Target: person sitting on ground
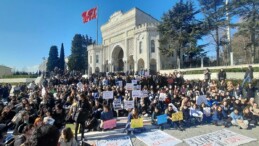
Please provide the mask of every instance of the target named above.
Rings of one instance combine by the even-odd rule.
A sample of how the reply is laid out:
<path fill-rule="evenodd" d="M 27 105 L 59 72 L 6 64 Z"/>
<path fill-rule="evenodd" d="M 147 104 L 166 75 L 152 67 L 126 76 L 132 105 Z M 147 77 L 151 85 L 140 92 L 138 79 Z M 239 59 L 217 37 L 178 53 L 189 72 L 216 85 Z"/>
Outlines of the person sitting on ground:
<path fill-rule="evenodd" d="M 171 103 L 169 105 L 168 103 L 168 107 L 165 111 L 166 116 L 167 114 L 167 123 L 172 127 L 180 128 L 179 129 L 180 131 L 184 131 L 183 130 L 182 126 L 181 121 L 172 121 L 172 114 L 178 112 L 178 111 L 175 106 Z"/>
<path fill-rule="evenodd" d="M 249 107 L 245 107 L 243 110 L 243 119 L 248 121 L 248 126 L 251 127 L 251 126 L 254 127 L 256 126 L 257 121 L 255 117 L 252 112 L 251 112 Z"/>
<path fill-rule="evenodd" d="M 249 125 L 248 120 L 243 120 L 243 116 L 239 113 L 238 109 L 234 109 L 234 111 L 229 115 L 231 119 L 231 124 L 237 126 L 239 126 L 240 129 L 247 129 L 248 127 L 248 123 Z"/>
<path fill-rule="evenodd" d="M 26 141 L 29 141 L 31 136 L 34 129 L 33 125 L 30 125 L 25 123 L 21 125 L 18 130 L 21 135 L 20 135 L 16 137 L 15 136 L 14 142 L 14 146 L 19 146 L 23 145 Z"/>
<path fill-rule="evenodd" d="M 201 123 L 203 119 L 203 112 L 198 109 L 197 104 L 193 104 L 192 108 L 191 106 L 190 109 L 190 116 L 195 118 L 195 120 L 196 118 L 198 122 Z"/>
<path fill-rule="evenodd" d="M 58 145 L 59 135 L 60 137 L 59 130 L 53 125 L 43 125 L 43 126 L 36 128 L 32 133 L 32 134 L 31 138 L 27 141 L 25 142 L 24 146 L 56 146 Z"/>
<path fill-rule="evenodd" d="M 105 105 L 106 106 L 103 106 L 104 111 L 101 113 L 100 124 L 100 129 L 104 128 L 103 127 L 104 121 L 110 120 L 114 118 L 113 113 L 110 109 L 109 106 Z"/>
<path fill-rule="evenodd" d="M 135 106 L 129 114 L 128 113 L 128 118 L 126 126 L 124 130 L 125 131 L 126 131 L 128 135 L 130 132 L 130 131 L 134 131 L 136 129 L 140 129 L 142 128 L 137 128 L 133 129 L 132 127 L 131 129 L 131 120 L 134 119 L 139 119 L 140 118 L 139 115 L 138 110 Z"/>
<path fill-rule="evenodd" d="M 65 128 L 61 131 L 61 135 L 59 139 L 59 146 L 78 146 L 78 143 L 75 139 L 72 131 L 71 128 L 67 127 Z"/>
<path fill-rule="evenodd" d="M 162 114 L 159 108 L 157 107 L 155 107 L 155 109 L 153 113 L 152 114 L 151 120 L 152 124 L 157 125 L 158 125 L 157 122 L 157 116 L 163 115 Z M 164 126 L 160 125 L 160 128 L 164 129 L 162 127 Z"/>
<path fill-rule="evenodd" d="M 226 127 L 227 125 L 227 120 L 226 122 L 227 118 L 227 115 L 224 110 L 223 110 L 221 106 L 217 106 L 216 109 L 217 110 L 214 110 L 212 117 L 212 123 L 216 125 L 217 126 L 222 126 L 222 125 Z"/>

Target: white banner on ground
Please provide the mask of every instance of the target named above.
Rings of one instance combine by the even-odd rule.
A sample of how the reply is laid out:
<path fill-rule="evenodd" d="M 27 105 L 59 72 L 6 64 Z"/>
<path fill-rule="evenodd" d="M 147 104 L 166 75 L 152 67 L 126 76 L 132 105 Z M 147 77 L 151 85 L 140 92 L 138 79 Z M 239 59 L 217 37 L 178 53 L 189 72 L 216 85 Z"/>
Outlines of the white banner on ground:
<path fill-rule="evenodd" d="M 218 131 L 202 135 L 193 137 L 192 138 L 184 139 L 184 140 L 188 145 L 193 146 L 222 146 L 237 146 L 243 144 L 248 143 L 252 141 L 255 141 L 256 139 L 251 138 L 225 129 L 223 129 Z"/>
<path fill-rule="evenodd" d="M 103 99 L 113 99 L 113 91 L 103 91 Z"/>
<path fill-rule="evenodd" d="M 136 137 L 147 145 L 150 146 L 173 146 L 177 144 L 182 142 L 182 141 L 162 131 L 158 130 L 155 130 L 157 131 L 143 133 L 136 135 Z"/>
<path fill-rule="evenodd" d="M 98 140 L 97 142 L 97 146 L 133 146 L 129 136 L 125 136 L 123 137 L 113 138 L 109 138 L 101 140 Z"/>
<path fill-rule="evenodd" d="M 139 97 L 139 98 L 143 97 L 143 94 L 141 90 L 134 90 L 133 89 L 132 94 L 133 99 L 135 97 Z"/>
<path fill-rule="evenodd" d="M 206 95 L 201 95 L 197 97 L 196 98 L 196 103 L 197 105 L 201 105 L 201 103 L 205 102 L 203 103 L 207 104 L 207 100 Z"/>

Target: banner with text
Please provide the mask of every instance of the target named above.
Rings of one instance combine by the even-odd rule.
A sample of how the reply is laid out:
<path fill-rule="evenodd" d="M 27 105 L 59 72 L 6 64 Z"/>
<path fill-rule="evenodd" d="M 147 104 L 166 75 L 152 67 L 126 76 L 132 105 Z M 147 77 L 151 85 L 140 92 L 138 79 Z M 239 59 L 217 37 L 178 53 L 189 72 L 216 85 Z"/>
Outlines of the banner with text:
<path fill-rule="evenodd" d="M 114 138 L 110 138 L 99 140 L 97 142 L 97 146 L 133 146 L 129 136 L 126 136 L 122 137 Z"/>
<path fill-rule="evenodd" d="M 184 139 L 184 140 L 188 145 L 193 146 L 224 146 L 237 146 L 243 144 L 248 143 L 252 141 L 255 141 L 256 139 L 251 138 L 225 129 L 223 129 L 218 131 L 202 135 L 193 137 L 192 138 Z"/>
<path fill-rule="evenodd" d="M 137 138 L 143 142 L 148 146 L 173 146 L 177 144 L 182 142 L 182 141 L 162 131 L 158 130 L 155 130 L 157 131 L 147 132 L 136 135 Z"/>
<path fill-rule="evenodd" d="M 124 109 L 129 109 L 134 108 L 134 101 L 124 101 Z"/>
<path fill-rule="evenodd" d="M 113 99 L 113 91 L 103 91 L 103 99 Z"/>

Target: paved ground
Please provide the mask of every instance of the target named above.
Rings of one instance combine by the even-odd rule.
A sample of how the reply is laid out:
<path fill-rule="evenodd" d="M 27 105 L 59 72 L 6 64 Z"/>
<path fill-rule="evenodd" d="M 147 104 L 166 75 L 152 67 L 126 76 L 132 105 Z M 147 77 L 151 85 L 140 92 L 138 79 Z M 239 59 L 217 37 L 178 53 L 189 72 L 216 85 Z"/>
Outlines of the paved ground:
<path fill-rule="evenodd" d="M 209 133 L 219 130 L 223 129 L 224 128 L 220 126 L 208 125 L 200 125 L 198 126 L 185 129 L 185 131 L 181 131 L 173 129 L 166 129 L 163 131 L 181 140 L 185 139 L 186 138 L 191 138 L 191 137 Z M 121 127 L 120 129 L 110 130 L 112 131 L 98 132 L 93 132 L 87 133 L 85 134 L 88 140 L 88 142 L 93 143 L 95 143 L 96 140 L 99 140 L 105 138 L 113 137 L 122 136 L 126 135 L 126 133 L 122 133 L 123 129 Z M 243 145 L 248 146 L 259 146 L 259 126 L 250 130 L 246 130 L 237 128 L 238 127 L 233 127 L 227 128 L 228 130 L 253 138 L 257 139 L 257 140 Z M 146 144 L 145 144 L 139 140 L 133 135 L 130 135 L 132 143 L 135 146 L 146 146 Z M 153 129 L 156 127 L 149 125 L 151 124 L 144 124 L 145 126 L 148 130 Z M 183 143 L 178 144 L 177 146 L 187 146 L 187 144 L 183 142 Z"/>

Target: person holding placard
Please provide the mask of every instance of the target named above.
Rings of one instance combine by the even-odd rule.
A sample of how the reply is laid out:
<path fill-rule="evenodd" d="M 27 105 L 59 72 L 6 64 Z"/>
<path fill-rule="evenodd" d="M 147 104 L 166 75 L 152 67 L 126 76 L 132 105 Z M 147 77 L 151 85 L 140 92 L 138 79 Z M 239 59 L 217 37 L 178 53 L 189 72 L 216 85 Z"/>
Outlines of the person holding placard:
<path fill-rule="evenodd" d="M 178 129 L 181 131 L 183 131 L 183 127 L 182 126 L 181 121 L 174 121 L 173 123 L 172 118 L 172 114 L 178 112 L 174 110 L 173 107 L 174 106 L 171 102 L 168 106 L 168 107 L 165 111 L 166 116 L 167 114 L 167 123 L 172 127 L 180 128 Z"/>
<path fill-rule="evenodd" d="M 126 127 L 125 126 L 124 133 L 126 130 L 127 134 L 131 134 L 129 133 L 135 131 L 138 132 L 143 130 L 143 128 L 131 128 L 131 123 L 132 119 L 139 119 L 140 117 L 139 116 L 138 109 L 137 108 L 133 108 L 131 112 L 129 113 L 127 122 Z"/>
<path fill-rule="evenodd" d="M 162 114 L 159 108 L 159 107 L 156 106 L 153 113 L 152 114 L 151 121 L 153 125 L 158 125 L 158 121 L 157 116 L 163 115 Z M 163 125 L 159 125 L 159 128 L 162 129 L 163 129 Z"/>
<path fill-rule="evenodd" d="M 105 121 L 110 120 L 114 118 L 113 113 L 110 109 L 109 106 L 105 105 L 104 107 L 103 105 L 103 112 L 101 113 L 100 124 L 99 128 L 102 129 L 103 129 L 104 120 Z"/>
<path fill-rule="evenodd" d="M 194 118 L 196 122 L 197 121 L 199 123 L 201 123 L 203 119 L 203 112 L 198 109 L 197 104 L 193 104 L 193 105 L 190 109 L 190 116 Z"/>

